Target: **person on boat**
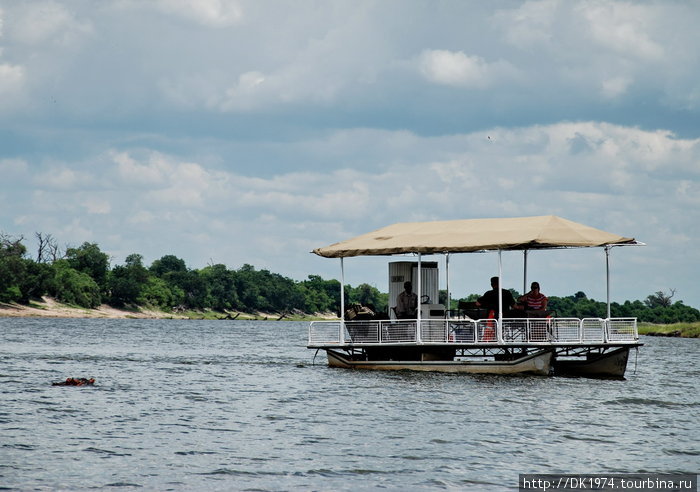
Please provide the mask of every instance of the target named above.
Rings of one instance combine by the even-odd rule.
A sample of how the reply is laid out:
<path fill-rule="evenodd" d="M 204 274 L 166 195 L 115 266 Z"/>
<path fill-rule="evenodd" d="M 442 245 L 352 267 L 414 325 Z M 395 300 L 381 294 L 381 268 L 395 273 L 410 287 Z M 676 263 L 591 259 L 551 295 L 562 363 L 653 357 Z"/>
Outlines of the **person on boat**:
<path fill-rule="evenodd" d="M 492 290 L 485 292 L 483 296 L 479 297 L 476 302 L 476 305 L 481 308 L 488 310 L 490 316 L 492 311 L 496 316 L 499 309 L 498 290 L 499 292 L 499 277 L 491 277 L 491 282 Z M 509 290 L 500 289 L 500 293 L 502 300 L 502 308 L 504 312 L 513 308 L 515 304 L 513 296 Z"/>
<path fill-rule="evenodd" d="M 416 317 L 418 302 L 416 293 L 412 292 L 412 284 L 409 280 L 404 283 L 404 291 L 397 296 L 396 306 L 394 309 L 398 319 L 412 319 Z"/>
<path fill-rule="evenodd" d="M 540 286 L 538 282 L 532 282 L 530 291 L 517 299 L 523 309 L 537 311 L 543 311 L 547 309 L 548 298 L 540 292 Z"/>

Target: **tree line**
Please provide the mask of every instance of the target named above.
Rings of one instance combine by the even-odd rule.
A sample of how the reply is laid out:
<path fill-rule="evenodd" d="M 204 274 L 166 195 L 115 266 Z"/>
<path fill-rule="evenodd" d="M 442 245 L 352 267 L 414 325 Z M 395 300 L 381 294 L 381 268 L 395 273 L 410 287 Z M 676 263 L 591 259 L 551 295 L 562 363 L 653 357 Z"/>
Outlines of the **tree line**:
<path fill-rule="evenodd" d="M 201 269 L 190 269 L 184 260 L 173 255 L 166 255 L 148 265 L 144 264 L 142 255 L 134 253 L 127 256 L 124 263 L 111 266 L 110 257 L 94 243 L 85 242 L 80 247 L 68 247 L 62 250 L 52 236 L 37 233 L 37 258 L 29 256 L 23 237 L 13 237 L 0 232 L 0 302 L 28 303 L 32 300 L 48 295 L 61 302 L 92 309 L 104 303 L 116 307 L 141 306 L 167 310 L 204 310 L 283 313 L 297 311 L 305 313 L 335 313 L 339 312 L 340 282 L 311 275 L 304 281 L 296 281 L 264 269 L 259 271 L 247 263 L 235 271 L 222 264 L 209 265 Z M 345 297 L 348 303 L 366 303 L 386 304 L 386 296 L 367 283 L 354 288 L 346 285 Z"/>
<path fill-rule="evenodd" d="M 670 295 L 662 291 L 658 291 L 648 296 L 643 300 L 627 301 L 623 303 L 611 302 L 610 309 L 610 317 L 631 317 L 636 318 L 641 322 L 664 324 L 700 321 L 700 310 L 686 305 L 681 301 L 671 302 L 675 290 L 671 290 Z M 563 297 L 548 296 L 548 309 L 553 311 L 557 317 L 584 318 L 588 317 L 607 318 L 607 303 L 588 298 L 584 292 L 580 291 L 572 295 Z M 473 294 L 468 297 L 451 301 L 452 308 L 456 310 L 458 301 L 475 301 L 480 295 Z M 509 289 L 516 299 L 521 295 L 516 289 Z M 446 298 L 446 292 L 440 291 L 441 298 Z"/>
<path fill-rule="evenodd" d="M 115 307 L 136 306 L 148 307 L 166 311 L 181 310 L 203 310 L 282 313 L 340 313 L 340 281 L 327 280 L 317 275 L 309 275 L 306 280 L 296 281 L 264 269 L 258 271 L 248 263 L 237 269 L 230 269 L 222 264 L 209 265 L 201 269 L 190 269 L 184 260 L 172 255 L 166 255 L 146 266 L 141 255 L 135 253 L 127 256 L 124 263 L 112 266 L 109 255 L 101 251 L 97 244 L 86 242 L 80 246 L 61 249 L 51 235 L 35 234 L 38 246 L 35 259 L 28 254 L 23 237 L 13 237 L 0 232 L 0 302 L 26 303 L 47 295 L 61 302 L 92 309 L 104 303 Z M 700 321 L 700 311 L 678 301 L 672 302 L 674 291 L 669 295 L 659 290 L 645 299 L 611 304 L 611 317 L 635 317 L 641 322 L 667 323 Z M 583 291 L 567 297 L 549 297 L 549 306 L 559 317 L 606 317 L 607 307 L 605 302 L 589 299 Z M 387 313 L 391 304 L 387 294 L 366 283 L 355 287 L 344 285 L 345 303 L 370 306 L 379 313 Z M 470 301 L 477 299 L 478 293 L 460 299 L 452 299 L 450 308 L 456 310 L 459 300 Z M 447 292 L 441 289 L 439 302 L 446 304 Z M 516 298 L 520 294 L 510 289 Z"/>

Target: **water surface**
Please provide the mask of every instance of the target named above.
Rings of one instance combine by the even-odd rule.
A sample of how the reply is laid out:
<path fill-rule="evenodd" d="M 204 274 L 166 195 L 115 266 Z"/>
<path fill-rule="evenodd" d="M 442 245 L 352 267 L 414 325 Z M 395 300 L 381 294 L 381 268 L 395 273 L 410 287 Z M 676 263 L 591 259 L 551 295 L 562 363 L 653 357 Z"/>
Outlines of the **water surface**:
<path fill-rule="evenodd" d="M 157 320 L 32 319 L 0 318 L 0 487 L 25 489 L 142 488 L 146 490 L 435 490 L 517 490 L 518 473 L 613 473 L 636 472 L 698 473 L 700 461 L 700 433 L 697 418 L 700 405 L 700 340 L 643 337 L 644 347 L 631 354 L 626 380 L 368 372 L 327 368 L 325 354 L 306 349 L 306 323 L 289 322 Z M 57 387 L 50 384 L 68 377 L 96 377 L 95 387 Z"/>

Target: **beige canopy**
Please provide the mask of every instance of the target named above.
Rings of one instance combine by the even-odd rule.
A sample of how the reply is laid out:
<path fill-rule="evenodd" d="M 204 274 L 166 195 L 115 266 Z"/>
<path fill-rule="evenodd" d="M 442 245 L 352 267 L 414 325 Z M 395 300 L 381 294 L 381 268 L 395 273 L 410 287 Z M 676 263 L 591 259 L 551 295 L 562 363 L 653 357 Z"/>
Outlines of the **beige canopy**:
<path fill-rule="evenodd" d="M 494 250 L 516 250 L 576 247 L 599 247 L 611 245 L 638 244 L 633 238 L 628 238 L 600 230 L 552 215 L 516 218 L 475 219 L 444 221 L 404 223 L 397 223 L 357 237 L 314 250 L 315 255 L 332 258 L 360 256 L 390 255 L 404 253 L 417 253 L 426 254 L 452 252 L 470 252 Z"/>

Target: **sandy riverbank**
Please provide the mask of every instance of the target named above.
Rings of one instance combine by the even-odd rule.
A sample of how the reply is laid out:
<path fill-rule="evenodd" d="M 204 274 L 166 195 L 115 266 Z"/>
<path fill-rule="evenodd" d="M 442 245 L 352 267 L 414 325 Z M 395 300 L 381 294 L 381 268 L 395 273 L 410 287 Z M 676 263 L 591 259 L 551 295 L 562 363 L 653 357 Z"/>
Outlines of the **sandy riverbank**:
<path fill-rule="evenodd" d="M 225 313 L 208 311 L 204 312 L 189 311 L 181 313 L 175 313 L 144 309 L 118 309 L 105 304 L 93 309 L 89 309 L 62 304 L 50 297 L 43 297 L 42 299 L 33 301 L 28 305 L 22 305 L 14 303 L 0 303 L 0 317 L 36 317 L 59 318 L 86 318 L 137 319 L 228 319 L 251 320 L 280 320 L 338 319 L 329 314 L 319 313 L 312 316 L 305 315 L 298 313 L 282 316 L 278 313 Z"/>
<path fill-rule="evenodd" d="M 0 317 L 41 317 L 64 318 L 144 318 L 148 319 L 169 318 L 186 318 L 176 314 L 147 310 L 125 310 L 117 309 L 107 305 L 102 305 L 94 309 L 90 309 L 70 306 L 60 303 L 49 297 L 44 297 L 39 301 L 33 301 L 28 305 L 22 305 L 14 303 L 8 304 L 0 303 Z"/>

